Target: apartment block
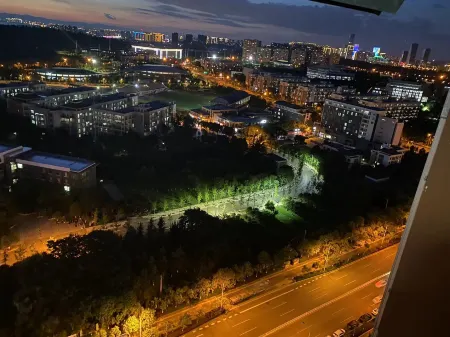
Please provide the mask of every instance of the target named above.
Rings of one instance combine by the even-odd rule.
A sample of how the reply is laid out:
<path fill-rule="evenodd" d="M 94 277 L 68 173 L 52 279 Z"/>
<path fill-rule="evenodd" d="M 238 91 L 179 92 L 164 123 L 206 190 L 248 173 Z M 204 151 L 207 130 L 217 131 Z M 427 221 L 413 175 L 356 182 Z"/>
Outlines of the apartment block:
<path fill-rule="evenodd" d="M 35 151 L 28 147 L 4 145 L 0 144 L 0 171 L 4 182 L 8 185 L 12 185 L 16 183 L 21 179 L 25 179 L 38 180 L 60 185 L 68 192 L 75 188 L 88 188 L 96 185 L 96 163 L 85 159 L 59 155 Z"/>

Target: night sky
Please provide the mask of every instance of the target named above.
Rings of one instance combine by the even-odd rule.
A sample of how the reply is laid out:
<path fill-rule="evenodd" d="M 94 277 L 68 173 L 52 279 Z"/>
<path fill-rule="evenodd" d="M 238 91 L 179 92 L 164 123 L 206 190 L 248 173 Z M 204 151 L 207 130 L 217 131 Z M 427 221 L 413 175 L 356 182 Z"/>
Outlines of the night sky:
<path fill-rule="evenodd" d="M 363 50 L 371 50 L 373 46 L 380 46 L 382 50 L 398 56 L 402 50 L 407 50 L 412 42 L 419 42 L 419 55 L 424 47 L 432 47 L 432 59 L 450 59 L 450 5 L 447 0 L 406 0 L 396 15 L 384 14 L 377 16 L 302 0 L 166 0 L 160 2 L 155 0 L 19 0 L 1 2 L 0 11 L 8 13 L 26 14 L 53 19 L 93 23 L 99 23 L 152 31 L 190 33 L 202 33 L 239 39 L 248 38 L 259 38 L 265 43 L 295 41 L 314 42 L 339 47 L 344 45 L 350 33 L 356 33 L 356 41 Z"/>

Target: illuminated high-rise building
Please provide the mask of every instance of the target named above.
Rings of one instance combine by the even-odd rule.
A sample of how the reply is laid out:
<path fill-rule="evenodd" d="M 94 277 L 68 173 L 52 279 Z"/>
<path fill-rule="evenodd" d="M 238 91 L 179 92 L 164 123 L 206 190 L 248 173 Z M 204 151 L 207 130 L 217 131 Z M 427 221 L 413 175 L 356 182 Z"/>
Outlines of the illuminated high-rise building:
<path fill-rule="evenodd" d="M 179 40 L 179 34 L 177 32 L 173 32 L 175 33 L 172 33 L 172 44 L 178 44 Z"/>
<path fill-rule="evenodd" d="M 418 43 L 412 43 L 409 52 L 409 54 L 407 63 L 410 64 L 415 64 L 416 60 L 417 53 L 418 49 Z"/>
<path fill-rule="evenodd" d="M 427 48 L 423 50 L 422 61 L 422 62 L 426 64 L 427 63 L 428 63 L 431 52 L 431 48 Z"/>
<path fill-rule="evenodd" d="M 258 48 L 261 47 L 261 41 L 259 40 L 249 39 L 245 39 L 243 42 L 243 47 L 242 60 L 245 62 L 252 62 L 256 61 L 257 56 L 258 52 Z"/>
<path fill-rule="evenodd" d="M 410 53 L 406 50 L 404 51 L 403 52 L 401 58 L 401 60 L 399 60 L 403 63 L 406 63 L 408 59 L 408 54 Z"/>
<path fill-rule="evenodd" d="M 352 44 L 352 46 L 355 42 L 355 35 L 354 33 L 350 34 L 349 39 L 349 40 L 348 44 Z"/>

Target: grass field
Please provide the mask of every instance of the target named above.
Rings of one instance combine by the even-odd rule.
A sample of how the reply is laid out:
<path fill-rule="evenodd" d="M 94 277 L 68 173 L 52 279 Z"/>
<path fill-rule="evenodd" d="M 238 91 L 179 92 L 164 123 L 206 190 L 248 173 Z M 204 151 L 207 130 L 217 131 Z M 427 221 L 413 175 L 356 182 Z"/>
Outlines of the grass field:
<path fill-rule="evenodd" d="M 276 208 L 278 212 L 278 213 L 276 216 L 276 217 L 279 221 L 284 223 L 289 224 L 293 222 L 301 221 L 302 220 L 301 217 L 294 213 L 286 209 L 285 207 L 281 206 L 277 206 Z"/>

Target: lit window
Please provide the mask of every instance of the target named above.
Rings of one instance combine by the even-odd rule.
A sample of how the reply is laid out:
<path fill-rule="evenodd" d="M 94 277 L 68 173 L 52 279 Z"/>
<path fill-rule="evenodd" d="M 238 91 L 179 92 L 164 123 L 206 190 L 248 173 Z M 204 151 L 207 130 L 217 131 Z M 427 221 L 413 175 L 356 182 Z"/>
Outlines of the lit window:
<path fill-rule="evenodd" d="M 66 192 L 70 192 L 70 186 L 65 185 L 64 187 L 64 191 Z"/>
<path fill-rule="evenodd" d="M 17 163 L 17 168 L 22 169 L 23 168 L 23 164 L 21 163 Z"/>

